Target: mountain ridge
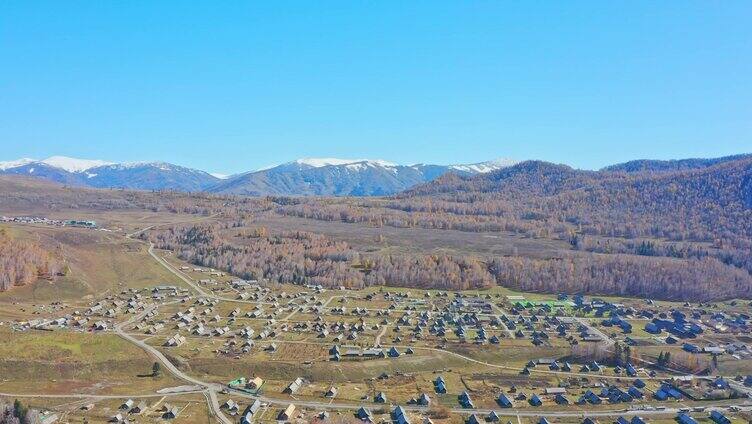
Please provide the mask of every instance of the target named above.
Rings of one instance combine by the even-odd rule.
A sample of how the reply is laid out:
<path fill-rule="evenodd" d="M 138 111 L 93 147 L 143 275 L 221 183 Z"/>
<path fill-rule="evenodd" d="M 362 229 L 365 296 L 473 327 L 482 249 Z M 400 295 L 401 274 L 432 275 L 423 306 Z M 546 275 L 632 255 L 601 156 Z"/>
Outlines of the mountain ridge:
<path fill-rule="evenodd" d="M 420 163 L 405 165 L 378 159 L 302 158 L 257 170 L 231 175 L 211 174 L 204 171 L 164 162 L 115 162 L 54 156 L 41 160 L 25 158 L 0 163 L 0 174 L 23 175 L 55 181 L 63 184 L 99 188 L 122 188 L 144 190 L 202 191 L 219 194 L 263 196 L 268 195 L 307 196 L 403 196 L 432 189 L 431 182 L 438 182 L 447 190 L 491 190 L 499 184 L 514 186 L 520 192 L 556 189 L 555 180 L 566 181 L 567 187 L 587 184 L 593 175 L 608 176 L 619 178 L 630 175 L 654 174 L 705 169 L 718 165 L 752 158 L 752 154 L 741 154 L 724 157 L 668 160 L 637 160 L 615 164 L 593 171 L 576 169 L 566 165 L 534 160 L 519 162 L 509 159 L 497 159 L 478 163 L 441 165 Z M 470 186 L 468 181 L 475 176 L 483 176 Z"/>
<path fill-rule="evenodd" d="M 660 172 L 684 170 L 704 168 L 718 164 L 741 159 L 752 158 L 752 154 L 739 154 L 713 158 L 697 158 L 677 159 L 663 160 L 641 159 L 615 164 L 600 169 L 603 171 L 626 172 L 632 172 L 649 171 Z"/>
<path fill-rule="evenodd" d="M 131 162 L 115 163 L 99 160 L 78 159 L 61 156 L 53 156 L 43 160 L 37 160 L 25 158 L 14 161 L 0 162 L 0 174 L 23 175 L 45 179 L 68 185 L 98 188 L 121 188 L 143 190 L 157 190 L 202 191 L 221 180 L 205 172 L 164 162 Z"/>
<path fill-rule="evenodd" d="M 449 172 L 471 175 L 498 169 L 514 162 L 508 159 L 501 159 L 473 164 L 445 165 L 418 164 L 412 165 L 401 165 L 383 160 L 318 158 L 304 158 L 229 178 L 210 188 L 210 192 L 225 194 L 255 195 L 374 196 L 392 195 L 414 186 L 434 179 Z"/>
<path fill-rule="evenodd" d="M 0 174 L 25 175 L 50 180 L 64 184 L 98 188 L 121 188 L 147 190 L 203 191 L 221 194 L 263 195 L 333 195 L 376 196 L 393 194 L 451 172 L 468 175 L 491 171 L 516 162 L 509 159 L 500 159 L 470 164 L 440 165 L 425 164 L 403 165 L 379 159 L 302 158 L 258 170 L 232 175 L 211 174 L 206 172 L 165 162 L 114 162 L 56 156 L 41 160 L 26 158 L 0 163 Z"/>

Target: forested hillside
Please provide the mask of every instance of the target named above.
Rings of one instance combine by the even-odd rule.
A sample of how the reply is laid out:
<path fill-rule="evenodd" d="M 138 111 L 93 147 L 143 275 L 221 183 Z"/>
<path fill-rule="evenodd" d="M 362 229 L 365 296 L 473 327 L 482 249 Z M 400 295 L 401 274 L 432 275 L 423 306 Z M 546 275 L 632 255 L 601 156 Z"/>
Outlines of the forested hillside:
<path fill-rule="evenodd" d="M 584 171 L 538 161 L 530 161 L 472 177 L 449 174 L 393 197 L 379 198 L 330 197 L 254 197 L 44 188 L 30 190 L 8 184 L 0 193 L 5 207 L 30 203 L 49 208 L 135 209 L 212 215 L 212 222 L 166 226 L 142 233 L 143 237 L 193 263 L 225 270 L 245 278 L 259 278 L 300 284 L 315 283 L 331 287 L 381 285 L 462 290 L 497 285 L 528 291 L 622 295 L 677 300 L 704 300 L 752 296 L 752 158 L 744 157 L 690 169 L 630 172 L 618 171 Z"/>
<path fill-rule="evenodd" d="M 270 235 L 265 228 L 238 229 L 239 224 L 215 223 L 157 229 L 144 233 L 141 237 L 154 243 L 157 248 L 175 251 L 181 259 L 204 266 L 225 270 L 246 279 L 267 279 L 278 282 L 300 284 L 320 284 L 330 288 L 342 286 L 356 288 L 373 285 L 386 285 L 407 287 L 436 288 L 458 290 L 489 287 L 494 284 L 494 280 L 484 264 L 474 258 L 459 258 L 446 255 L 425 255 L 414 257 L 402 257 L 375 255 L 363 255 L 344 242 L 338 242 L 319 234 L 297 231 L 289 231 Z"/>
<path fill-rule="evenodd" d="M 699 170 L 658 173 L 648 172 L 628 175 L 620 173 L 580 171 L 561 165 L 553 165 L 540 162 L 528 162 L 489 174 L 473 178 L 446 178 L 417 188 L 400 195 L 390 207 L 410 211 L 424 211 L 474 217 L 500 217 L 519 222 L 536 222 L 535 227 L 557 230 L 556 224 L 573 224 L 579 233 L 618 237 L 655 237 L 673 240 L 712 241 L 721 239 L 740 247 L 748 247 L 752 234 L 752 158 L 722 164 Z"/>
<path fill-rule="evenodd" d="M 610 171 L 637 172 L 648 171 L 674 171 L 704 168 L 722 163 L 744 159 L 752 158 L 752 154 L 742 154 L 716 158 L 700 158 L 673 160 L 636 160 L 610 166 L 603 168 L 603 170 Z"/>
<path fill-rule="evenodd" d="M 63 264 L 60 260 L 37 243 L 27 240 L 17 240 L 10 237 L 4 230 L 0 229 L 0 291 L 4 291 L 16 286 L 20 286 L 32 283 L 40 278 L 53 279 L 63 271 Z"/>
<path fill-rule="evenodd" d="M 562 165 L 530 161 L 475 177 L 447 175 L 386 200 L 364 200 L 357 202 L 332 202 L 325 199 L 281 206 L 276 211 L 281 214 L 325 221 L 343 221 L 352 224 L 467 231 L 482 233 L 509 232 L 536 239 L 567 240 L 571 252 L 553 260 L 521 257 L 497 257 L 488 269 L 499 284 L 527 290 L 625 294 L 670 298 L 698 298 L 748 296 L 752 293 L 752 186 L 752 158 L 743 157 L 702 168 L 669 172 L 641 172 L 581 171 Z"/>

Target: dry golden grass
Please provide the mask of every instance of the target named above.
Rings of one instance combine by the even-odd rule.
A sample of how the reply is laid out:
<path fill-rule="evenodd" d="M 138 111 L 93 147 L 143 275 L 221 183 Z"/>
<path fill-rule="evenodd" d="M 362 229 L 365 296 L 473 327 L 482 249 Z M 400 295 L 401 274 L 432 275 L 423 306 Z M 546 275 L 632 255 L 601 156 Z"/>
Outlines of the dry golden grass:
<path fill-rule="evenodd" d="M 3 224 L 1 228 L 6 228 L 14 237 L 38 239 L 44 246 L 62 256 L 68 268 L 67 274 L 52 282 L 41 280 L 33 284 L 14 288 L 0 294 L 0 302 L 44 302 L 56 300 L 76 300 L 88 295 L 100 296 L 106 293 L 115 293 L 127 288 L 138 288 L 163 284 L 184 285 L 184 283 L 160 265 L 148 254 L 146 245 L 140 241 L 127 239 L 118 234 L 83 229 Z"/>
<path fill-rule="evenodd" d="M 103 334 L 35 331 L 21 332 L 13 332 L 6 328 L 0 327 L 0 337 L 8 342 L 0 344 L 0 373 L 4 390 L 19 393 L 98 393 L 153 393 L 156 389 L 183 384 L 169 375 L 163 375 L 157 378 L 146 377 L 150 372 L 154 360 L 142 350 L 113 334 Z M 34 382 L 32 387 L 28 382 Z"/>

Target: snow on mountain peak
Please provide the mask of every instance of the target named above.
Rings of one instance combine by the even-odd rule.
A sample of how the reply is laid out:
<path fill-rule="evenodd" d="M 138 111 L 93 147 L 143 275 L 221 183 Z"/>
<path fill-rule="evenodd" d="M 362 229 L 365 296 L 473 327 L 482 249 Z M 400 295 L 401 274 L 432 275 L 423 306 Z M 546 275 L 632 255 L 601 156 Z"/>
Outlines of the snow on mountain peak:
<path fill-rule="evenodd" d="M 169 170 L 174 168 L 175 166 L 166 162 L 154 161 L 133 161 L 131 162 L 125 162 L 114 164 L 110 164 L 119 169 L 124 170 L 145 167 L 152 167 L 157 168 L 163 170 Z"/>
<path fill-rule="evenodd" d="M 41 161 L 41 162 L 50 166 L 62 169 L 67 171 L 76 173 L 85 171 L 91 168 L 112 164 L 112 163 L 100 160 L 92 160 L 72 158 L 63 156 L 53 156 Z"/>
<path fill-rule="evenodd" d="M 519 163 L 519 161 L 509 158 L 498 158 L 496 159 L 484 162 L 483 163 L 494 165 L 500 167 L 507 167 L 515 165 Z"/>
<path fill-rule="evenodd" d="M 484 173 L 491 172 L 495 170 L 515 165 L 518 162 L 512 159 L 502 158 L 473 164 L 468 164 L 450 165 L 449 168 L 460 171 L 479 173 Z"/>
<path fill-rule="evenodd" d="M 26 165 L 31 163 L 38 162 L 34 159 L 26 158 L 19 159 L 10 161 L 0 162 L 0 171 L 2 171 Z"/>
<path fill-rule="evenodd" d="M 399 165 L 394 163 L 382 160 L 354 159 L 324 158 L 304 158 L 293 161 L 295 163 L 301 165 L 305 165 L 316 168 L 328 166 L 333 166 L 348 165 L 360 163 L 372 164 L 384 167 L 394 167 Z"/>

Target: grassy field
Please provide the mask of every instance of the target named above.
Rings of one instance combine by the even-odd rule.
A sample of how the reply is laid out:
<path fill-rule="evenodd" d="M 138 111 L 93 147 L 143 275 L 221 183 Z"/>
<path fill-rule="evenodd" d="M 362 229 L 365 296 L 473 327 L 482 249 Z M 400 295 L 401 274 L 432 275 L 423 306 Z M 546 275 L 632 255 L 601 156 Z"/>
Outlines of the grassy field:
<path fill-rule="evenodd" d="M 434 253 L 441 252 L 452 254 L 473 253 L 485 256 L 511 255 L 515 252 L 524 256 L 547 258 L 552 257 L 560 257 L 564 250 L 570 250 L 565 241 L 537 239 L 533 239 L 510 233 L 475 233 L 450 230 L 434 230 L 415 228 L 374 227 L 363 224 L 352 224 L 341 222 L 329 222 L 274 215 L 262 215 L 255 219 L 254 225 L 263 226 L 275 231 L 285 231 L 291 229 L 325 234 L 335 240 L 345 241 L 356 249 L 365 252 L 379 252 L 389 254 L 424 252 L 429 251 Z"/>
<path fill-rule="evenodd" d="M 0 377 L 4 392 L 28 393 L 30 390 L 36 393 L 121 393 L 151 393 L 156 389 L 183 384 L 167 374 L 156 378 L 144 376 L 150 374 L 153 359 L 140 349 L 115 335 L 108 335 L 84 333 L 35 331 L 23 332 L 12 332 L 0 326 L 0 337 L 7 342 L 0 344 Z M 34 381 L 33 388 L 28 382 Z"/>
<path fill-rule="evenodd" d="M 160 265 L 148 254 L 146 245 L 139 241 L 126 239 L 121 235 L 112 233 L 82 229 L 2 224 L 0 228 L 5 228 L 14 238 L 37 238 L 48 249 L 60 254 L 68 267 L 67 274 L 53 282 L 41 280 L 34 284 L 14 288 L 8 291 L 0 293 L 0 302 L 42 302 L 54 300 L 78 300 L 88 295 L 100 296 L 108 292 L 115 292 L 128 288 L 137 288 L 161 284 L 180 285 L 184 283 Z"/>
<path fill-rule="evenodd" d="M 26 397 L 18 398 L 27 406 L 41 411 L 54 410 L 62 422 L 75 422 L 106 423 L 115 415 L 120 413 L 129 418 L 131 422 L 168 422 L 160 417 L 166 405 L 177 407 L 180 412 L 177 418 L 169 422 L 183 424 L 208 424 L 213 422 L 210 417 L 205 398 L 199 394 L 192 394 L 188 395 L 170 396 L 157 395 L 150 397 L 133 399 L 137 405 L 142 401 L 146 402 L 147 408 L 146 412 L 141 414 L 129 414 L 118 408 L 129 398 L 126 396 L 109 399 L 87 398 L 58 398 Z M 12 403 L 15 398 L 7 398 L 6 403 Z M 90 404 L 94 406 L 89 410 L 82 408 Z"/>

